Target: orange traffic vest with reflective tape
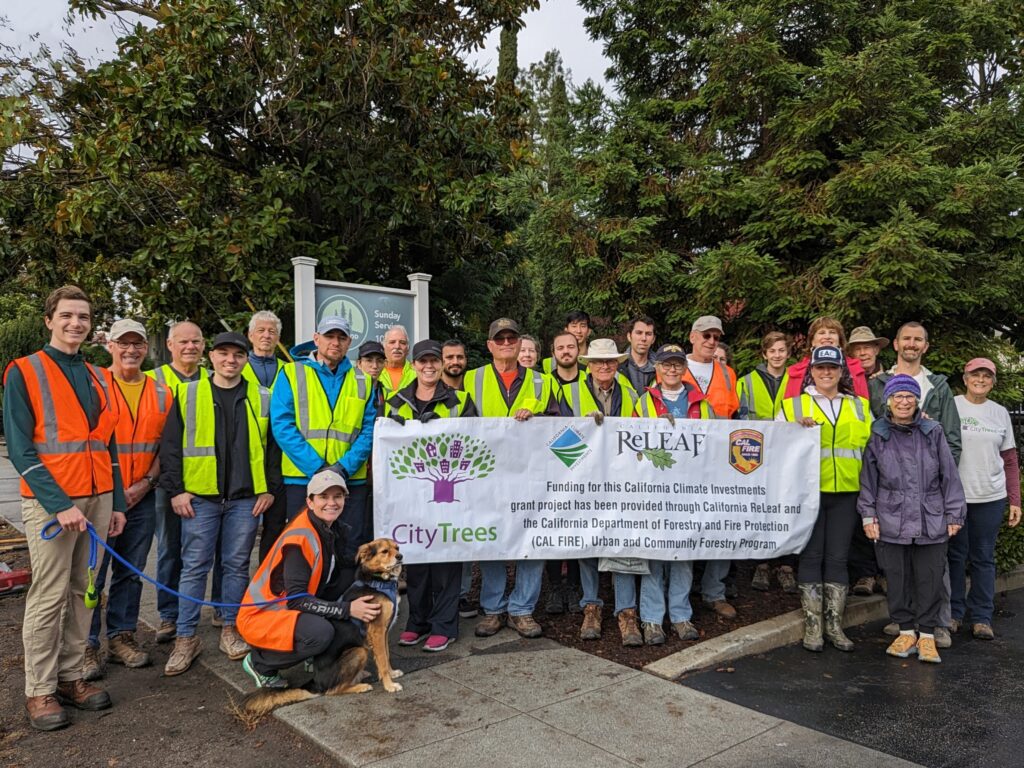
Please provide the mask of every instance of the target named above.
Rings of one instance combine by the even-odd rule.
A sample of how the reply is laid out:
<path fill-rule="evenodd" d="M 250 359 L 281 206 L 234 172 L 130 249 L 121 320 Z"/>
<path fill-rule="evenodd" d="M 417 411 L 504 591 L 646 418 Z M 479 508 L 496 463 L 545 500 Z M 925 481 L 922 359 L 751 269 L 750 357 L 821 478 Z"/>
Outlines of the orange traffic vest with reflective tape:
<path fill-rule="evenodd" d="M 312 569 L 307 592 L 314 596 L 320 585 L 323 563 L 320 539 L 309 517 L 310 512 L 307 508 L 297 515 L 281 534 L 257 571 L 245 594 L 244 603 L 262 602 L 284 597 L 285 593 L 272 592 L 271 577 L 275 569 L 280 567 L 283 561 L 283 551 L 285 546 L 298 546 Z M 239 609 L 236 621 L 237 628 L 243 639 L 251 645 L 261 649 L 286 652 L 294 651 L 294 632 L 296 623 L 301 612 L 287 607 L 287 601 L 282 601 L 259 607 L 244 606 Z"/>
<path fill-rule="evenodd" d="M 90 430 L 88 418 L 71 384 L 56 362 L 43 351 L 11 362 L 21 371 L 30 400 L 34 417 L 33 443 L 41 463 L 50 473 L 60 488 L 70 497 L 86 497 L 113 491 L 113 466 L 108 446 L 118 418 L 117 406 L 110 393 L 113 383 L 109 372 L 86 363 L 101 406 L 96 425 Z M 19 486 L 22 497 L 34 498 L 34 493 L 23 478 Z"/>
<path fill-rule="evenodd" d="M 739 408 L 739 399 L 736 392 L 736 377 L 732 368 L 718 361 L 714 361 L 712 376 L 707 389 L 704 393 L 705 399 L 715 412 L 718 418 L 731 419 Z M 681 379 L 699 389 L 700 387 L 688 366 Z"/>
<path fill-rule="evenodd" d="M 149 471 L 157 455 L 161 436 L 173 399 L 170 388 L 150 377 L 146 377 L 134 419 L 121 391 L 115 379 L 113 389 L 120 410 L 115 430 L 117 439 L 118 461 L 124 486 L 127 487 L 141 480 Z"/>

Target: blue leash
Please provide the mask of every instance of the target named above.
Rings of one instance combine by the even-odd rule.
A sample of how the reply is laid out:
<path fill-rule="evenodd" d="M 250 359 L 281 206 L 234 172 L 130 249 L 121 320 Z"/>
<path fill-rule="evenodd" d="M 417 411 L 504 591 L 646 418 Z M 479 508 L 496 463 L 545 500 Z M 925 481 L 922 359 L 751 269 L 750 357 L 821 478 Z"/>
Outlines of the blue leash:
<path fill-rule="evenodd" d="M 90 536 L 90 548 L 88 572 L 88 583 L 84 598 L 86 606 L 92 610 L 99 604 L 99 593 L 95 586 L 94 578 L 98 557 L 98 545 L 102 545 L 111 556 L 131 571 L 158 589 L 178 597 L 198 604 L 221 608 L 262 607 L 297 598 L 310 597 L 310 593 L 301 593 L 259 602 L 245 603 L 229 603 L 209 601 L 185 595 L 158 582 L 126 560 L 103 540 L 99 537 L 92 524 L 86 521 L 87 531 Z M 40 534 L 44 541 L 52 540 L 63 531 L 58 520 L 53 519 L 44 526 Z"/>

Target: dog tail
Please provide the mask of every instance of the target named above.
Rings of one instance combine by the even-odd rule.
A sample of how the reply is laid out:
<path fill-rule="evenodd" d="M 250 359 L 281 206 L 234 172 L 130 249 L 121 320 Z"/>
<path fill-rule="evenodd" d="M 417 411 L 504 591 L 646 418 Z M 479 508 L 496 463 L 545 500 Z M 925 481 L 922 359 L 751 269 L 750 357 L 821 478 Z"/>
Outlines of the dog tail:
<path fill-rule="evenodd" d="M 309 691 L 303 688 L 281 689 L 275 689 L 263 688 L 249 694 L 243 699 L 241 709 L 248 715 L 255 717 L 263 717 L 277 708 L 314 698 L 320 695 Z"/>

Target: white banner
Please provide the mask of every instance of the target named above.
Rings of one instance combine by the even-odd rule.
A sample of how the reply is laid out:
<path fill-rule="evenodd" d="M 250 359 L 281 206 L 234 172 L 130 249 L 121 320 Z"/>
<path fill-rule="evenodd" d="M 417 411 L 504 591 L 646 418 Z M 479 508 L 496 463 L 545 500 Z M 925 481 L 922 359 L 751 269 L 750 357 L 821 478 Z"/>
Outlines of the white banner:
<path fill-rule="evenodd" d="M 376 420 L 373 453 L 373 511 L 377 535 L 396 539 L 409 563 L 598 557 L 636 557 L 664 560 L 771 558 L 801 551 L 810 535 L 819 507 L 819 429 L 773 422 L 678 419 L 674 427 L 666 419 L 608 418 L 599 426 L 592 419 L 540 417 L 521 423 L 509 418 L 438 419 L 427 423 Z"/>

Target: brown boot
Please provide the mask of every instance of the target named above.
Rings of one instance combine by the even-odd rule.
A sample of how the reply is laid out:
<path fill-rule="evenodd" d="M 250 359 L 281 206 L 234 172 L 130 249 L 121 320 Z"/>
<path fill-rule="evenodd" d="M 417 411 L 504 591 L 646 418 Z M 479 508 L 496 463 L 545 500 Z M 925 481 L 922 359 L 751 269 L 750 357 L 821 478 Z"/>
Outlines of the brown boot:
<path fill-rule="evenodd" d="M 731 621 L 737 619 L 737 613 L 734 607 L 724 599 L 712 601 L 704 601 L 705 606 L 709 608 L 721 619 Z"/>
<path fill-rule="evenodd" d="M 516 630 L 521 637 L 529 639 L 537 638 L 542 636 L 543 631 L 539 624 L 534 620 L 533 615 L 529 615 L 515 616 L 509 615 L 508 620 L 510 626 Z"/>
<path fill-rule="evenodd" d="M 139 647 L 133 632 L 122 632 L 111 638 L 108 643 L 108 659 L 112 662 L 122 664 L 129 668 L 139 668 L 147 666 L 151 663 L 149 655 Z"/>
<path fill-rule="evenodd" d="M 475 626 L 475 635 L 479 637 L 489 637 L 498 633 L 505 624 L 505 614 L 488 614 Z"/>
<path fill-rule="evenodd" d="M 580 631 L 580 636 L 581 640 L 597 640 L 601 638 L 601 606 L 594 604 L 587 604 L 584 608 L 584 616 Z"/>
<path fill-rule="evenodd" d="M 70 722 L 68 715 L 53 694 L 39 696 L 27 697 L 25 706 L 32 727 L 41 731 L 51 731 L 66 727 Z"/>
<path fill-rule="evenodd" d="M 97 711 L 110 708 L 112 704 L 110 697 L 105 691 L 83 680 L 79 679 L 74 681 L 58 682 L 56 696 L 63 703 L 81 710 Z"/>
<path fill-rule="evenodd" d="M 175 644 L 165 665 L 164 676 L 175 676 L 183 673 L 188 670 L 192 663 L 201 651 L 201 645 L 200 638 L 195 636 L 189 637 L 179 637 L 175 638 Z"/>
<path fill-rule="evenodd" d="M 618 624 L 622 640 L 622 645 L 628 647 L 636 647 L 644 645 L 644 641 L 637 622 L 637 612 L 635 608 L 631 608 L 622 610 L 618 615 Z"/>

